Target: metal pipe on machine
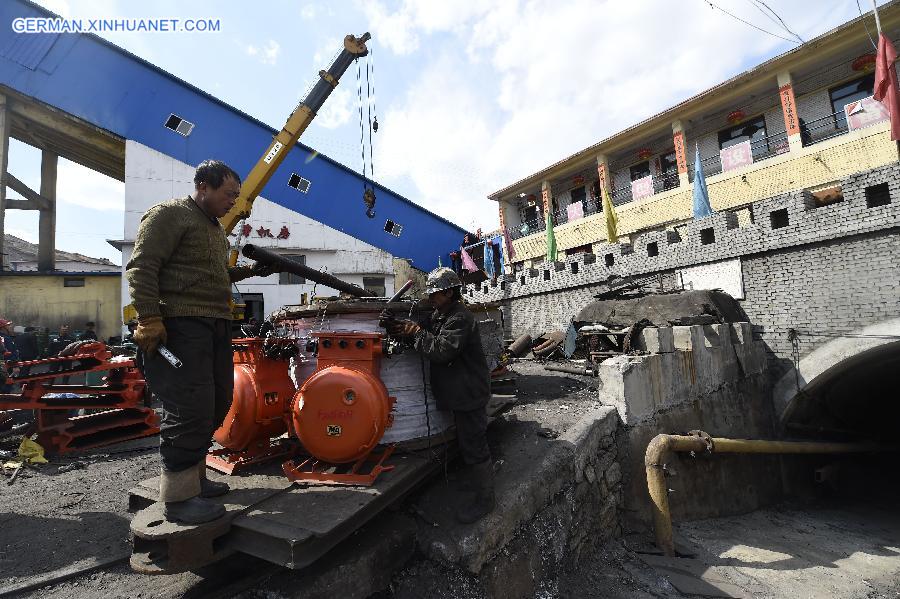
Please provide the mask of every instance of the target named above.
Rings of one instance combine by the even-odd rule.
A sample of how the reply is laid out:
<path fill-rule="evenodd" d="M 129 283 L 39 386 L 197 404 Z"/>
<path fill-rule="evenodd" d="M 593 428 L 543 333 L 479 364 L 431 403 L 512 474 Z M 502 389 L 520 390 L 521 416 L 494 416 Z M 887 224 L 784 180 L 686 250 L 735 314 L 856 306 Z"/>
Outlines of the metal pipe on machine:
<path fill-rule="evenodd" d="M 691 435 L 675 435 L 661 434 L 654 437 L 648 445 L 645 456 L 645 464 L 648 488 L 652 503 L 654 525 L 657 545 L 664 555 L 671 557 L 676 555 L 673 538 L 671 516 L 668 499 L 666 480 L 666 461 L 672 452 L 751 454 L 823 454 L 862 453 L 900 450 L 898 446 L 866 442 L 856 443 L 821 442 L 811 441 L 790 441 L 713 438 L 700 431 L 696 431 Z"/>
<path fill-rule="evenodd" d="M 245 244 L 242 249 L 242 255 L 255 261 L 276 266 L 280 272 L 289 272 L 326 286 L 359 298 L 366 297 L 375 297 L 373 293 L 337 278 L 332 275 L 316 270 L 305 265 L 294 262 L 276 253 L 252 244 Z"/>

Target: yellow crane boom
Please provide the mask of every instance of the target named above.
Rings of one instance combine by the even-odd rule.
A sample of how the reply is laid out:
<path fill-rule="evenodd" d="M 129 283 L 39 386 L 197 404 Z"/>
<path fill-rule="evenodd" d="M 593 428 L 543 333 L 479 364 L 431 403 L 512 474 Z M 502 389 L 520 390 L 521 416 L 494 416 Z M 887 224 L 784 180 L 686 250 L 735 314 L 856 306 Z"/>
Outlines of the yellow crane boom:
<path fill-rule="evenodd" d="M 275 137 L 263 155 L 243 181 L 240 194 L 234 206 L 220 221 L 227 234 L 231 233 L 239 221 L 249 216 L 253 203 L 278 167 L 314 118 L 330 94 L 337 85 L 340 78 L 353 60 L 368 55 L 368 50 L 365 44 L 371 37 L 368 32 L 361 36 L 347 35 L 344 39 L 344 48 L 327 71 L 323 70 L 319 72 L 320 79 L 312 89 L 291 114 L 283 128 Z M 231 258 L 233 265 L 237 258 L 237 253 L 233 252 Z"/>

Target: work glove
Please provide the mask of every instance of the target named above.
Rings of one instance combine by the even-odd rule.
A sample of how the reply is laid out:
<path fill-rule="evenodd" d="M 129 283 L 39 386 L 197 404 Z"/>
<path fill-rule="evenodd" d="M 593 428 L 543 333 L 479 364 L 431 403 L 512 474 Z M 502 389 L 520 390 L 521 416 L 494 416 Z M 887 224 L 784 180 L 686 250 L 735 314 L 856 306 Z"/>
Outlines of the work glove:
<path fill-rule="evenodd" d="M 402 320 L 396 321 L 397 320 L 388 323 L 387 329 L 391 335 L 399 337 L 411 337 L 420 331 L 421 329 L 420 325 L 410 320 Z"/>
<path fill-rule="evenodd" d="M 257 276 L 264 277 L 281 271 L 279 269 L 274 263 L 255 262 L 250 269 L 251 276 Z"/>
<path fill-rule="evenodd" d="M 133 336 L 134 341 L 143 352 L 148 356 L 152 356 L 157 350 L 158 346 L 165 343 L 167 339 L 167 333 L 161 316 L 152 316 L 139 319 L 137 328 Z"/>

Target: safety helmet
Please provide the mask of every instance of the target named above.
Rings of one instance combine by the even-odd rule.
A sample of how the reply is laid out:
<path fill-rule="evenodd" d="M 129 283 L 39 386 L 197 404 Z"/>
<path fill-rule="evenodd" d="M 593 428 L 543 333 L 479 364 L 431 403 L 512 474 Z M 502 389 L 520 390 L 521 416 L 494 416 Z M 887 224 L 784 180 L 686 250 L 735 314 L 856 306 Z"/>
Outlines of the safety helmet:
<path fill-rule="evenodd" d="M 426 287 L 426 294 L 430 294 L 461 286 L 462 284 L 456 272 L 449 268 L 441 267 L 430 272 L 427 278 Z"/>

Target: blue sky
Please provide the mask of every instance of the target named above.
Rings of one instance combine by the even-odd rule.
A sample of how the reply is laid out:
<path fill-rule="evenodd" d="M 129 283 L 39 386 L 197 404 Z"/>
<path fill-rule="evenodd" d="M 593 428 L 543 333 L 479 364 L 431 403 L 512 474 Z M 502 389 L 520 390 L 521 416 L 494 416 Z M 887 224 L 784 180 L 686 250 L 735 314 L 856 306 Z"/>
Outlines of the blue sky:
<path fill-rule="evenodd" d="M 76 18 L 211 18 L 221 20 L 219 33 L 103 33 L 105 38 L 279 129 L 320 69 L 328 66 L 346 34 L 370 31 L 379 132 L 375 136 L 375 179 L 465 228 L 496 228 L 497 206 L 484 196 L 797 45 L 749 27 L 700 0 L 513 0 L 313 1 L 273 2 L 205 1 L 43 0 L 38 3 L 62 16 Z M 57 248 L 119 261 L 119 254 L 104 240 L 122 238 L 124 184 L 62 160 L 58 180 Z M 356 72 L 353 65 L 302 139 L 307 144 L 358 171 L 361 167 Z M 859 15 L 856 0 L 768 0 L 769 4 L 802 39 L 809 39 Z M 10 171 L 35 189 L 39 187 L 40 152 L 18 142 L 11 142 Z M 716 0 L 712 3 L 779 36 L 791 38 L 751 0 Z M 7 211 L 6 231 L 36 242 L 38 214 L 28 211 Z"/>

